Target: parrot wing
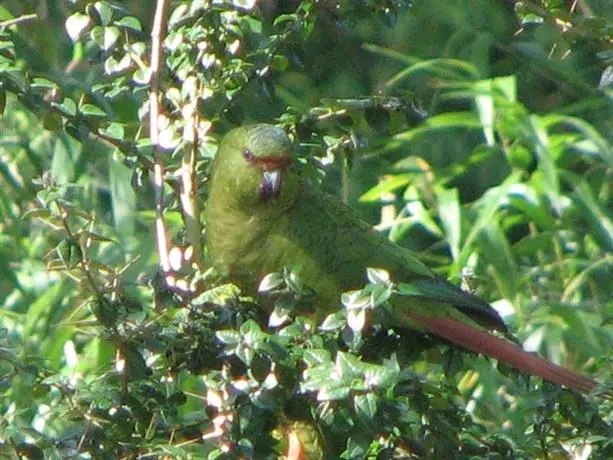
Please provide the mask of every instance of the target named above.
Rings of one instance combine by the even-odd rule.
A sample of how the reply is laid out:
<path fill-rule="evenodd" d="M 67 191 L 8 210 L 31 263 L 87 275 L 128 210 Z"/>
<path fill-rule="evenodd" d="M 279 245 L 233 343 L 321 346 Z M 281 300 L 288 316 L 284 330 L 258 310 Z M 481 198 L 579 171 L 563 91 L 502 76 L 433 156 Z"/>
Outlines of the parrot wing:
<path fill-rule="evenodd" d="M 336 277 L 341 292 L 362 287 L 365 283 L 366 267 L 381 268 L 387 270 L 395 283 L 401 282 L 409 283 L 415 292 L 414 297 L 435 300 L 453 306 L 485 327 L 505 331 L 506 327 L 497 312 L 486 302 L 480 298 L 455 286 L 443 278 L 436 275 L 423 263 L 415 253 L 392 242 L 360 217 L 357 212 L 334 197 L 304 182 L 293 210 L 289 229 L 292 239 L 317 261 L 317 265 L 327 276 Z"/>

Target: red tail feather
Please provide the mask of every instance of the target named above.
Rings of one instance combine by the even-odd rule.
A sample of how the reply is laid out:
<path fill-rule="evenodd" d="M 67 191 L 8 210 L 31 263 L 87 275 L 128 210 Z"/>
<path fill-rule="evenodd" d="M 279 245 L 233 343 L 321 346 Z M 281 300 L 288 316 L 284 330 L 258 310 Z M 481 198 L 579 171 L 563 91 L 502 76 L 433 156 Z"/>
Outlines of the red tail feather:
<path fill-rule="evenodd" d="M 483 354 L 509 364 L 532 375 L 540 377 L 557 384 L 586 393 L 591 391 L 598 385 L 596 381 L 564 368 L 537 356 L 530 354 L 517 345 L 495 336 L 487 332 L 477 330 L 469 325 L 454 319 L 435 317 L 429 317 L 409 312 L 409 317 L 431 332 L 467 349 L 474 352 Z"/>

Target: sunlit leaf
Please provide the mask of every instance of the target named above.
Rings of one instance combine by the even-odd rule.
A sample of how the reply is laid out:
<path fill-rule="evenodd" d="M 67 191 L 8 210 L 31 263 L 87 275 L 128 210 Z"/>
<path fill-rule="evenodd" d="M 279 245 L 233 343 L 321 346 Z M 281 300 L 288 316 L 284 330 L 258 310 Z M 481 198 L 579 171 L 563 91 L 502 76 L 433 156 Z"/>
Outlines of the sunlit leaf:
<path fill-rule="evenodd" d="M 87 32 L 89 28 L 92 24 L 91 19 L 87 15 L 77 12 L 70 16 L 66 21 L 65 27 L 69 36 L 71 40 L 76 41 L 83 37 Z"/>

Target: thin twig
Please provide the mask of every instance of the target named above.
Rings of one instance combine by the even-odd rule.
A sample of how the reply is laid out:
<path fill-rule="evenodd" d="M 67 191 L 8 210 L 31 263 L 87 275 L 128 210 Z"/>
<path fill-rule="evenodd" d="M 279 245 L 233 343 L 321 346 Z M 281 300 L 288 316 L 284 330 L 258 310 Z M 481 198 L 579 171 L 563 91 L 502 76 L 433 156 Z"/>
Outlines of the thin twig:
<path fill-rule="evenodd" d="M 24 15 L 13 19 L 0 22 L 0 29 L 27 22 L 38 20 L 38 15 L 36 14 L 27 14 L 29 15 Z"/>
<path fill-rule="evenodd" d="M 56 203 L 60 211 L 60 217 L 64 230 L 72 243 L 77 244 L 80 250 L 79 259 L 80 266 L 88 282 L 91 289 L 94 293 L 97 300 L 101 301 L 102 293 L 98 285 L 92 272 L 87 254 L 88 246 L 87 244 L 83 245 L 79 238 L 75 235 L 70 226 L 68 220 L 68 211 L 61 203 L 57 202 Z"/>
<path fill-rule="evenodd" d="M 164 273 L 170 271 L 169 254 L 168 248 L 169 244 L 168 237 L 163 215 L 163 206 L 164 174 L 163 155 L 159 147 L 159 79 L 160 65 L 162 53 L 162 42 L 168 4 L 167 0 L 158 0 L 157 3 L 151 35 L 152 40 L 149 106 L 150 120 L 150 137 L 155 160 L 153 171 L 154 171 L 155 209 L 156 213 L 155 226 L 160 265 Z"/>
<path fill-rule="evenodd" d="M 594 14 L 591 8 L 585 1 L 586 0 L 576 0 L 573 4 L 573 8 L 576 4 L 582 12 L 585 17 L 590 18 L 594 17 Z"/>
<path fill-rule="evenodd" d="M 182 111 L 185 124 L 183 136 L 184 142 L 184 150 L 182 156 L 182 162 L 180 178 L 180 198 L 186 230 L 186 235 L 187 239 L 193 248 L 193 260 L 200 270 L 204 268 L 202 257 L 203 251 L 201 243 L 200 210 L 197 193 L 198 189 L 197 184 L 196 164 L 198 145 L 197 126 L 199 119 L 197 111 L 194 103 L 190 102 L 185 105 Z"/>

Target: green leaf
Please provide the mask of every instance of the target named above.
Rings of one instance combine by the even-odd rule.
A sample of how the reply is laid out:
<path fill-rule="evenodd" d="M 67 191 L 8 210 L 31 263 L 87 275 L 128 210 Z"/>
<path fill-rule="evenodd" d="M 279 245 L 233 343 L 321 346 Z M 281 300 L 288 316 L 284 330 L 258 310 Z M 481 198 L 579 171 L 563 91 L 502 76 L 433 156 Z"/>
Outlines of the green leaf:
<path fill-rule="evenodd" d="M 58 110 L 62 115 L 69 117 L 75 117 L 77 112 L 77 108 L 75 103 L 72 99 L 68 98 L 64 98 L 62 102 L 58 103 L 52 102 L 51 106 Z"/>
<path fill-rule="evenodd" d="M 450 248 L 453 260 L 457 260 L 460 254 L 461 240 L 461 214 L 458 189 L 451 189 L 437 188 L 436 193 L 439 209 L 439 214 L 442 225 L 445 231 L 445 236 Z"/>
<path fill-rule="evenodd" d="M 534 145 L 539 160 L 538 167 L 545 179 L 546 189 L 547 195 L 551 197 L 556 197 L 559 193 L 559 180 L 557 170 L 555 166 L 553 152 L 550 145 L 549 135 L 546 129 L 546 125 L 541 118 L 535 115 L 531 115 L 528 120 L 528 124 L 527 129 L 529 134 L 530 140 Z"/>
<path fill-rule="evenodd" d="M 94 8 L 97 12 L 99 16 L 102 26 L 106 26 L 110 24 L 112 19 L 113 13 L 112 7 L 105 1 L 98 1 L 94 3 Z"/>
<path fill-rule="evenodd" d="M 553 219 L 547 207 L 540 196 L 536 192 L 534 188 L 524 184 L 514 184 L 509 190 L 508 194 L 509 204 L 525 213 L 527 218 L 537 224 L 541 229 L 548 230 L 552 229 L 554 225 Z"/>
<path fill-rule="evenodd" d="M 273 25 L 276 26 L 283 24 L 287 22 L 293 22 L 297 20 L 297 15 L 295 14 L 281 14 L 274 19 Z"/>
<path fill-rule="evenodd" d="M 326 332 L 333 331 L 343 328 L 347 323 L 346 311 L 341 310 L 333 314 L 328 315 L 324 320 L 319 327 L 320 330 Z"/>
<path fill-rule="evenodd" d="M 51 173 L 58 184 L 66 184 L 71 183 L 75 175 L 76 161 L 79 157 L 81 144 L 61 132 L 54 141 L 53 144 L 53 156 L 51 168 Z"/>
<path fill-rule="evenodd" d="M 397 283 L 396 288 L 398 293 L 404 296 L 422 296 L 424 295 L 422 291 L 417 287 L 413 285 L 406 283 Z"/>
<path fill-rule="evenodd" d="M 475 79 L 480 77 L 479 71 L 470 63 L 461 60 L 441 58 L 442 59 L 430 59 L 417 62 L 411 65 L 397 74 L 385 83 L 386 88 L 391 88 L 397 85 L 404 80 L 408 79 L 419 73 L 424 72 L 429 73 L 444 80 L 452 81 L 463 81 Z"/>
<path fill-rule="evenodd" d="M 263 332 L 257 322 L 253 320 L 248 320 L 240 326 L 239 330 L 244 341 L 246 345 L 253 346 L 257 346 L 258 342 L 266 338 L 267 334 Z"/>
<path fill-rule="evenodd" d="M 120 31 L 117 27 L 112 26 L 101 28 L 97 27 L 92 30 L 92 37 L 102 50 L 108 51 L 114 48 L 120 36 Z"/>
<path fill-rule="evenodd" d="M 126 16 L 115 22 L 114 23 L 117 27 L 131 30 L 135 31 L 140 32 L 142 31 L 142 27 L 140 21 L 136 17 L 130 16 Z"/>
<path fill-rule="evenodd" d="M 358 416 L 363 417 L 370 421 L 374 419 L 378 411 L 379 406 L 378 401 L 379 399 L 377 395 L 373 393 L 367 393 L 363 395 L 358 395 L 354 397 L 354 405 Z"/>
<path fill-rule="evenodd" d="M 536 256 L 541 251 L 547 252 L 552 250 L 554 240 L 560 236 L 554 231 L 544 231 L 533 235 L 529 235 L 523 238 L 512 246 L 513 253 L 517 256 Z"/>
<path fill-rule="evenodd" d="M 36 209 L 32 209 L 27 211 L 23 214 L 22 219 L 46 218 L 51 216 L 51 212 L 47 209 L 43 209 L 40 208 Z"/>
<path fill-rule="evenodd" d="M 230 345 L 233 346 L 238 344 L 241 340 L 241 334 L 236 331 L 228 330 L 226 331 L 216 331 L 215 335 L 219 341 L 226 345 Z"/>
<path fill-rule="evenodd" d="M 379 365 L 371 365 L 366 371 L 364 377 L 364 384 L 369 388 L 379 388 L 384 389 L 389 388 L 399 380 L 400 367 L 395 354 L 388 360 L 387 360 L 383 366 Z"/>
<path fill-rule="evenodd" d="M 372 267 L 367 267 L 366 272 L 367 270 L 367 278 L 369 283 L 378 284 L 387 284 L 390 280 L 389 274 L 386 270 Z"/>
<path fill-rule="evenodd" d="M 374 308 L 379 306 L 385 303 L 391 296 L 392 290 L 391 286 L 387 285 L 383 285 L 379 284 L 374 286 L 371 291 L 370 298 L 370 306 Z M 351 310 L 350 312 L 356 310 Z"/>
<path fill-rule="evenodd" d="M 123 140 L 125 135 L 124 125 L 120 123 L 115 122 L 111 122 L 105 127 L 100 129 L 100 133 L 117 140 Z"/>
<path fill-rule="evenodd" d="M 407 185 L 413 180 L 413 174 L 399 174 L 390 177 L 384 180 L 374 187 L 369 190 L 360 197 L 359 201 L 365 203 L 385 201 L 383 197 L 387 194 Z"/>
<path fill-rule="evenodd" d="M 76 41 L 83 37 L 87 32 L 89 28 L 92 24 L 91 19 L 87 15 L 78 12 L 71 15 L 66 21 L 65 26 L 68 34 L 72 41 Z"/>
<path fill-rule="evenodd" d="M 41 89 L 50 90 L 58 88 L 58 87 L 57 83 L 47 79 L 39 77 L 36 77 L 32 79 L 31 87 L 34 88 Z"/>
<path fill-rule="evenodd" d="M 370 43 L 362 45 L 366 51 L 386 57 L 408 65 L 412 65 L 417 63 L 422 62 L 422 59 L 412 56 L 404 54 L 392 49 L 382 47 Z"/>
<path fill-rule="evenodd" d="M 284 276 L 280 273 L 276 272 L 272 273 L 266 275 L 261 281 L 258 288 L 258 292 L 263 293 L 271 291 L 283 285 L 285 281 Z"/>
<path fill-rule="evenodd" d="M 280 326 L 286 322 L 290 320 L 290 315 L 294 310 L 294 305 L 293 301 L 287 302 L 281 302 L 277 301 L 274 308 L 269 317 L 268 325 L 273 328 Z"/>
<path fill-rule="evenodd" d="M 520 172 L 515 172 L 507 177 L 503 183 L 498 186 L 490 188 L 478 201 L 476 205 L 478 212 L 478 217 L 476 221 L 472 223 L 470 230 L 465 240 L 459 259 L 459 266 L 466 266 L 468 258 L 472 250 L 472 245 L 474 241 L 478 236 L 482 229 L 490 224 L 494 219 L 494 215 L 503 202 L 504 203 L 503 197 L 507 195 L 512 185 L 520 181 Z"/>
<path fill-rule="evenodd" d="M 254 17 L 250 16 L 244 16 L 241 18 L 241 22 L 246 29 L 255 34 L 261 34 L 263 29 L 262 26 L 262 22 Z M 238 33 L 237 33 L 237 35 L 243 35 Z"/>
<path fill-rule="evenodd" d="M 133 74 L 133 79 L 136 84 L 141 85 L 145 85 L 149 83 L 151 76 L 151 70 L 150 68 L 142 69 L 138 68 Z"/>
<path fill-rule="evenodd" d="M 345 386 L 341 386 L 339 387 L 325 387 L 320 390 L 317 395 L 317 401 L 325 401 L 344 400 L 349 396 L 351 389 Z"/>
<path fill-rule="evenodd" d="M 131 169 L 127 167 L 117 159 L 110 161 L 109 167 L 110 185 L 110 189 L 112 198 L 112 210 L 114 223 L 116 231 L 121 235 L 124 240 L 135 235 L 136 227 L 136 217 L 137 207 L 136 196 L 130 182 L 132 173 Z"/>
<path fill-rule="evenodd" d="M 341 379 L 341 381 L 346 382 L 360 375 L 363 364 L 353 355 L 348 353 L 340 352 L 337 355 L 335 362 L 335 367 Z"/>
<path fill-rule="evenodd" d="M 422 201 L 419 190 L 414 186 L 409 186 L 405 191 L 403 198 L 405 201 L 405 209 L 407 214 L 409 214 L 412 225 L 418 225 L 424 228 L 437 237 L 443 237 L 443 234 L 438 224 L 434 219 L 430 210 L 425 207 Z M 402 235 L 402 233 L 399 227 L 393 227 L 390 233 L 390 237 L 393 241 L 398 240 Z M 398 219 L 402 218 L 399 215 Z"/>
<path fill-rule="evenodd" d="M 91 104 L 84 104 L 79 107 L 79 112 L 83 115 L 90 117 L 95 117 L 106 118 L 107 116 L 106 112 L 101 109 L 98 107 Z"/>
<path fill-rule="evenodd" d="M 364 327 L 366 322 L 366 311 L 363 309 L 352 309 L 347 312 L 346 318 L 346 322 L 349 327 L 355 332 L 361 331 Z"/>
<path fill-rule="evenodd" d="M 482 251 L 489 265 L 493 270 L 499 292 L 502 294 L 502 297 L 512 300 L 516 298 L 517 292 L 517 267 L 515 262 L 508 242 L 505 236 L 496 222 L 493 222 L 488 225 L 484 226 L 479 234 L 478 241 Z"/>
<path fill-rule="evenodd" d="M 371 305 L 370 300 L 370 294 L 364 290 L 357 291 L 352 291 L 341 294 L 341 302 L 348 310 L 368 308 Z"/>
<path fill-rule="evenodd" d="M 133 61 L 131 56 L 128 52 L 127 54 L 123 55 L 119 61 L 112 55 L 107 58 L 104 62 L 104 70 L 107 75 L 111 75 L 120 74 L 132 68 L 133 66 Z"/>
<path fill-rule="evenodd" d="M 35 336 L 37 332 L 37 328 L 41 326 L 41 322 L 46 318 L 46 311 L 55 307 L 62 299 L 66 295 L 64 282 L 57 282 L 45 287 L 44 290 L 39 293 L 37 297 L 29 307 L 23 319 L 22 325 L 24 333 L 27 337 Z"/>
<path fill-rule="evenodd" d="M 365 439 L 365 437 L 361 437 L 357 435 L 352 435 L 347 441 L 347 448 L 344 453 L 343 458 L 355 459 L 360 458 L 364 458 L 365 454 L 367 453 L 370 442 L 369 439 Z"/>
<path fill-rule="evenodd" d="M 598 155 L 611 167 L 613 166 L 613 147 L 609 141 L 593 126 L 588 122 L 577 117 L 565 116 L 554 114 L 550 114 L 542 117 L 543 124 L 548 128 L 550 128 L 560 124 L 568 128 L 568 126 L 577 130 L 585 137 L 585 140 L 591 143 L 596 147 L 592 150 Z"/>
<path fill-rule="evenodd" d="M 249 11 L 253 9 L 257 3 L 257 1 L 255 0 L 232 0 L 232 4 L 237 7 Z"/>
<path fill-rule="evenodd" d="M 495 134 L 494 132 L 495 116 L 494 100 L 492 88 L 493 84 L 493 80 L 481 80 L 481 81 L 474 83 L 474 88 L 477 93 L 475 97 L 475 103 L 476 107 L 482 127 L 484 137 L 487 145 L 492 147 L 495 143 Z"/>
<path fill-rule="evenodd" d="M 147 375 L 147 366 L 145 361 L 143 357 L 137 348 L 133 345 L 125 345 L 122 350 L 126 365 L 125 372 L 127 376 L 131 379 L 144 379 Z"/>
<path fill-rule="evenodd" d="M 313 367 L 321 365 L 330 362 L 331 358 L 330 351 L 323 349 L 306 349 L 304 352 L 303 358 L 305 362 L 308 366 Z"/>
<path fill-rule="evenodd" d="M 44 115 L 42 122 L 44 129 L 51 131 L 56 132 L 60 131 L 63 127 L 63 121 L 61 115 L 53 112 L 49 112 Z"/>
<path fill-rule="evenodd" d="M 604 206 L 595 198 L 593 193 L 588 184 L 583 180 L 570 173 L 566 173 L 563 177 L 574 186 L 574 195 L 576 198 L 576 202 L 581 212 L 581 216 L 586 219 L 591 230 L 592 235 L 603 250 L 607 252 L 613 252 L 613 218 L 609 209 Z"/>

